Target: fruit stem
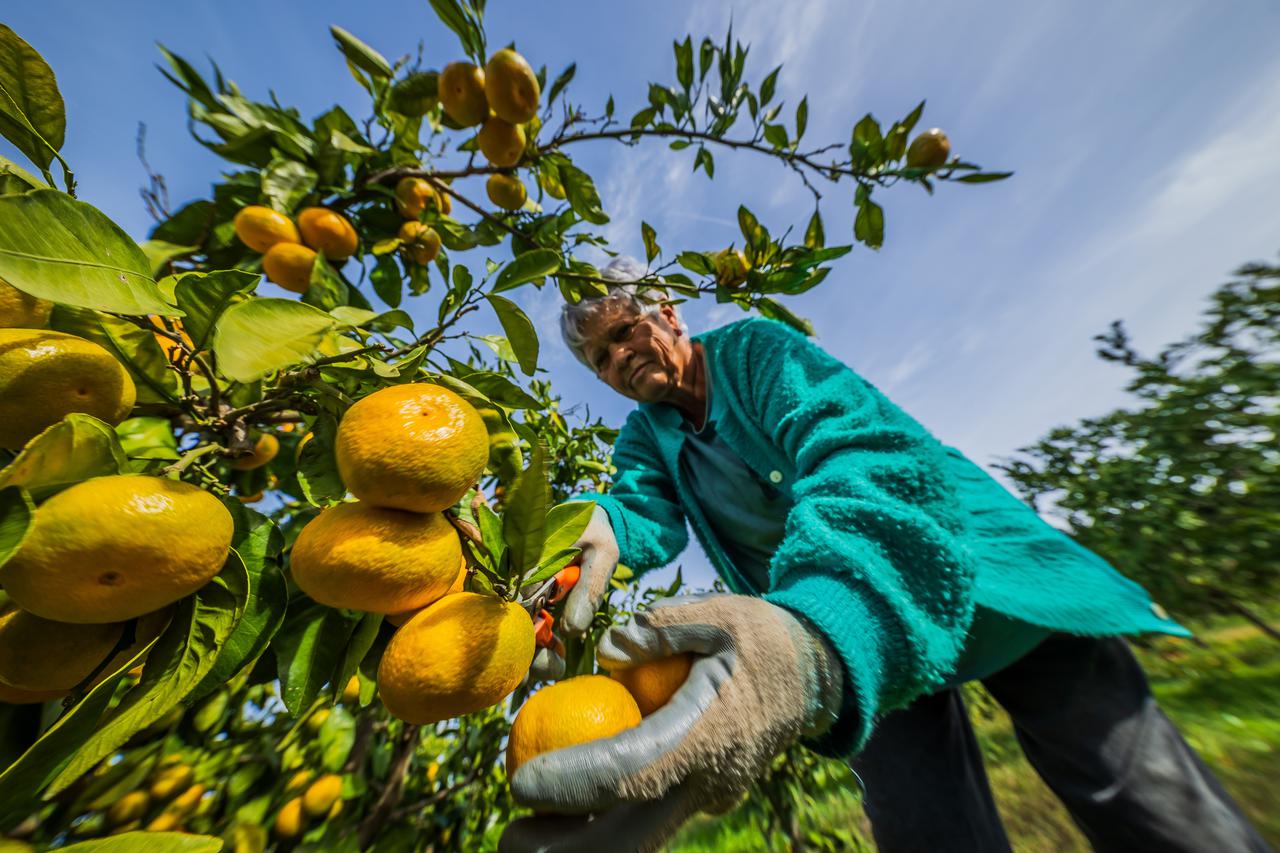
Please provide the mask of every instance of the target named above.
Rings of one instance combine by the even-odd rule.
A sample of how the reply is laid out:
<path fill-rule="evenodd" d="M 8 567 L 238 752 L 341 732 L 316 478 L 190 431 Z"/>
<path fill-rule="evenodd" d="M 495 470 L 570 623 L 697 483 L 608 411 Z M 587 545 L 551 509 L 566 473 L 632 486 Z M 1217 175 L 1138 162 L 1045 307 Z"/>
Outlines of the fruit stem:
<path fill-rule="evenodd" d="M 199 446 L 186 452 L 178 461 L 164 468 L 160 473 L 164 476 L 179 475 L 194 462 L 200 458 L 214 452 L 225 452 L 225 448 L 221 445 L 214 443 Z M 178 480 L 177 476 L 172 477 Z"/>

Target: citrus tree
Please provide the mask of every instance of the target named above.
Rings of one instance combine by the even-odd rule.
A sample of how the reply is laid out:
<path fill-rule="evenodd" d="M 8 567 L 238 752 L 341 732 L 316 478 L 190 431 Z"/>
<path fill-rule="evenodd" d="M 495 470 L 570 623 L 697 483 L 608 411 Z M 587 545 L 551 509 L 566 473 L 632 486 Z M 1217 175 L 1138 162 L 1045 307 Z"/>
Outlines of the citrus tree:
<path fill-rule="evenodd" d="M 848 141 L 806 143 L 808 98 L 786 107 L 774 97 L 780 69 L 750 78 L 745 46 L 728 36 L 675 42 L 673 79 L 647 84 L 636 112 L 575 102 L 571 61 L 552 77 L 513 49 L 486 45 L 483 0 L 432 0 L 432 10 L 459 38 L 457 55 L 392 61 L 342 28 L 331 28 L 339 56 L 368 95 L 358 117 L 337 106 L 310 120 L 276 101 L 256 102 L 214 66 L 210 78 L 162 47 L 166 75 L 186 93 L 193 138 L 229 164 L 209 196 L 170 210 L 160 191 L 147 198 L 159 222 L 141 245 L 78 194 L 72 170 L 60 154 L 66 120 L 54 73 L 30 44 L 0 26 L 0 130 L 31 167 L 0 159 L 0 706 L 0 829 L 45 844 L 130 844 L 130 831 L 204 833 L 150 837 L 178 848 L 469 849 L 492 846 L 512 811 L 501 761 L 513 713 L 533 689 L 526 674 L 537 646 L 563 650 L 571 677 L 594 672 L 593 638 L 617 617 L 667 590 L 635 590 L 622 566 L 615 594 L 586 638 L 559 638 L 554 620 L 577 576 L 573 546 L 593 509 L 588 497 L 609 488 L 611 427 L 566 411 L 539 372 L 540 332 L 520 307 L 521 289 L 555 287 L 568 302 L 607 292 L 594 260 L 609 255 L 606 202 L 573 156 L 588 145 L 664 144 L 712 180 L 718 155 L 765 157 L 781 163 L 812 191 L 815 209 L 804 228 L 771 230 L 743 205 L 735 246 L 675 246 L 642 224 L 648 297 L 673 301 L 710 297 L 810 330 L 781 300 L 819 285 L 849 245 L 827 245 L 819 203 L 825 191 L 850 189 L 856 242 L 876 249 L 885 238 L 884 211 L 873 195 L 898 183 L 981 182 L 1003 178 L 953 156 L 941 130 L 914 134 L 924 103 L 885 128 L 870 114 L 852 123 Z M 816 765 L 791 752 L 765 794 L 765 825 L 796 836 L 786 803 Z M 480 335 L 477 320 L 490 311 L 504 334 Z M 259 295 L 263 275 L 297 298 Z"/>

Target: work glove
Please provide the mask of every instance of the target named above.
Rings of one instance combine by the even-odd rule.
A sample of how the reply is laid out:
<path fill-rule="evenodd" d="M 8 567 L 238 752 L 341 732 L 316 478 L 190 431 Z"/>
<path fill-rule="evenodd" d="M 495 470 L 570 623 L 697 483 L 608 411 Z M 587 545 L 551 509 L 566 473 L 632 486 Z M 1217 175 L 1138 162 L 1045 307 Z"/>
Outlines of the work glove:
<path fill-rule="evenodd" d="M 583 635 L 590 626 L 604 598 L 619 560 L 619 549 L 607 512 L 597 505 L 581 537 L 571 546 L 581 549 L 578 559 L 580 566 L 579 580 L 568 595 L 559 625 L 564 634 Z M 531 666 L 532 677 L 543 680 L 553 680 L 563 676 L 565 669 L 564 659 L 553 647 L 539 649 Z"/>
<path fill-rule="evenodd" d="M 755 597 L 713 594 L 668 598 L 604 635 L 596 653 L 602 666 L 615 670 L 689 651 L 696 656 L 687 680 L 667 703 L 635 727 L 613 737 L 539 755 L 520 766 L 510 781 L 515 800 L 538 811 L 559 813 L 515 820 L 503 834 L 500 849 L 505 853 L 619 850 L 623 838 L 633 850 L 655 850 L 698 810 L 722 811 L 734 806 L 749 786 L 766 772 L 774 756 L 801 737 L 823 734 L 833 721 L 841 700 L 843 673 L 837 657 L 820 634 L 790 612 Z"/>

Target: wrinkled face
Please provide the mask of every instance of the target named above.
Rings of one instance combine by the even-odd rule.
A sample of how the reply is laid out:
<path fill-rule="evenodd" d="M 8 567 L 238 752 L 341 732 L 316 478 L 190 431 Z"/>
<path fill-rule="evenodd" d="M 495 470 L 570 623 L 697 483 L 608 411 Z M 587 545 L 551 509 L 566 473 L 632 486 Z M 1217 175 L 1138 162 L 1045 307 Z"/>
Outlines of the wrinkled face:
<path fill-rule="evenodd" d="M 693 350 L 686 335 L 676 333 L 679 327 L 674 308 L 664 305 L 659 312 L 636 316 L 625 304 L 605 306 L 591 315 L 584 330 L 586 341 L 583 351 L 589 365 L 599 378 L 623 396 L 642 402 L 659 402 L 665 400 L 686 374 L 693 357 Z"/>

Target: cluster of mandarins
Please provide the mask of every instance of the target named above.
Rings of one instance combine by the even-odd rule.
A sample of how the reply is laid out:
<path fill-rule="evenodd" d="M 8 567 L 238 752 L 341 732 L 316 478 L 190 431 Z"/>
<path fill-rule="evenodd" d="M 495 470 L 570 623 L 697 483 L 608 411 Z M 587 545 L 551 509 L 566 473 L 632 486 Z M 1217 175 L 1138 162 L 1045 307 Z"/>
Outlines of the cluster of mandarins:
<path fill-rule="evenodd" d="M 327 208 L 309 207 L 299 212 L 296 223 L 284 214 L 262 205 L 249 205 L 235 215 L 234 227 L 237 237 L 252 250 L 263 253 L 262 268 L 269 280 L 294 293 L 306 293 L 310 286 L 317 255 L 322 255 L 329 261 L 340 264 L 355 253 L 359 242 L 357 233 L 347 218 Z"/>

